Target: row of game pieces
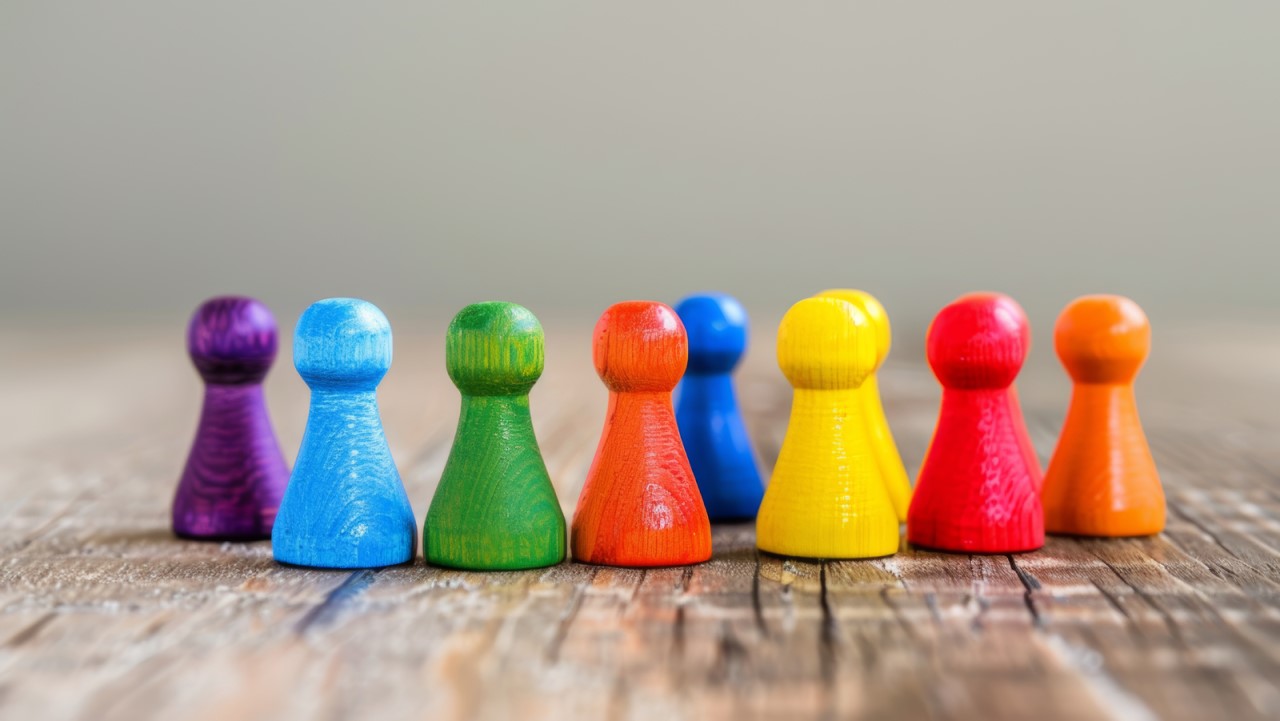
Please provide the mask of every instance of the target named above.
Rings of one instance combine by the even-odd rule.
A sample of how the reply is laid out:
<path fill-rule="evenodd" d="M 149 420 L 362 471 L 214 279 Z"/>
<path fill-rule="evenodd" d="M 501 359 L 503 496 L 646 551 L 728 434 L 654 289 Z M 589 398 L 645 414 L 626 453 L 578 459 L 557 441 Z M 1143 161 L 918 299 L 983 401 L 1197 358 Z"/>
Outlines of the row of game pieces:
<path fill-rule="evenodd" d="M 1137 415 L 1132 383 L 1149 350 L 1150 326 L 1138 305 L 1120 296 L 1086 296 L 1070 303 L 1058 319 L 1054 344 L 1075 386 L 1061 437 L 1045 475 L 1029 440 L 1013 385 L 1030 345 L 1029 323 L 1018 303 L 994 292 L 965 295 L 942 309 L 928 330 L 927 360 L 944 389 L 937 428 L 913 490 L 883 411 L 876 374 L 891 349 L 891 329 L 883 306 L 868 293 L 834 289 L 794 304 L 781 321 L 777 343 L 778 365 L 795 390 L 787 433 L 766 491 L 737 401 L 731 375 L 746 349 L 748 320 L 742 305 L 726 294 L 695 294 L 672 308 L 659 302 L 627 301 L 608 308 L 595 327 L 592 358 L 610 396 L 604 428 L 568 533 L 573 558 L 586 563 L 637 567 L 693 564 L 711 558 L 711 521 L 755 520 L 761 550 L 796 557 L 844 559 L 886 556 L 898 551 L 901 521 L 915 547 L 962 553 L 1014 553 L 1041 548 L 1046 532 L 1112 537 L 1155 534 L 1164 528 L 1164 494 Z M 173 506 L 174 530 L 179 536 L 202 539 L 271 539 L 277 561 L 307 567 L 370 568 L 410 562 L 417 554 L 416 522 L 383 432 L 374 392 L 393 358 L 390 324 L 374 305 L 355 299 L 320 300 L 302 314 L 295 329 L 294 364 L 312 392 L 306 429 L 292 474 L 287 468 L 268 419 L 261 384 L 276 354 L 276 323 L 267 307 L 249 298 L 223 296 L 199 307 L 188 332 L 189 352 L 207 386 L 200 424 Z M 463 400 L 455 439 L 424 524 L 423 555 L 435 565 L 476 570 L 533 568 L 559 563 L 566 557 L 566 523 L 535 438 L 527 395 L 544 370 L 544 332 L 534 315 L 518 304 L 491 302 L 466 306 L 451 322 L 446 337 L 446 367 Z"/>

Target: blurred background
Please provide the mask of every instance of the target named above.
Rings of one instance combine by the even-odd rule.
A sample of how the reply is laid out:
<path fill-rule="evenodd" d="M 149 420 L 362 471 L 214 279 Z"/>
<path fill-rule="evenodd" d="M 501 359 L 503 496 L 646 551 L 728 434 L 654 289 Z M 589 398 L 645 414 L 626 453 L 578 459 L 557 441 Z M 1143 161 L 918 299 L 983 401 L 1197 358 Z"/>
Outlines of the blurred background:
<path fill-rule="evenodd" d="M 450 315 L 467 302 L 496 298 L 520 301 L 542 316 L 593 319 L 608 303 L 625 298 L 676 299 L 688 291 L 713 288 L 737 294 L 758 317 L 776 319 L 793 300 L 828 286 L 855 286 L 880 295 L 904 334 L 918 334 L 938 307 L 963 291 L 995 288 L 1022 300 L 1043 339 L 1061 305 L 1078 294 L 1108 290 L 1133 296 L 1159 325 L 1170 320 L 1268 316 L 1280 303 L 1280 41 L 1280 4 L 1267 1 L 1206 4 L 1181 0 L 1049 3 L 717 2 L 207 2 L 124 0 L 109 3 L 7 0 L 0 5 L 0 314 L 7 323 L 106 318 L 183 321 L 202 297 L 245 292 L 268 301 L 286 327 L 315 298 L 352 294 L 380 304 L 390 317 Z"/>

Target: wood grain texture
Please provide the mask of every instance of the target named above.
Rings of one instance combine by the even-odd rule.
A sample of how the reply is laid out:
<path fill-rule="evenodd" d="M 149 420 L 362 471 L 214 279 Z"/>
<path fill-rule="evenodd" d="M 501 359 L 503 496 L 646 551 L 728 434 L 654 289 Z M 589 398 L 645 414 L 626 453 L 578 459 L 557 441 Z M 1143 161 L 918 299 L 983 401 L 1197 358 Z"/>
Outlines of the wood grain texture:
<path fill-rule="evenodd" d="M 0 418 L 0 716 L 7 719 L 507 719 L 731 719 L 780 718 L 945 719 L 1272 719 L 1280 712 L 1280 417 L 1261 398 L 1278 396 L 1276 325 L 1173 327 L 1159 324 L 1156 348 L 1136 387 L 1147 434 L 1169 498 L 1168 527 L 1154 538 L 1086 540 L 1051 536 L 1042 550 L 1012 557 L 939 554 L 910 549 L 880 560 L 808 562 L 756 553 L 750 525 L 716 526 L 710 562 L 676 569 L 619 569 L 567 563 L 540 570 L 480 573 L 411 565 L 356 572 L 285 568 L 272 561 L 269 543 L 186 543 L 169 533 L 168 493 L 182 464 L 201 397 L 171 327 L 0 330 L 0 393 L 10 411 Z M 460 400 L 444 369 L 442 322 L 397 318 L 396 362 L 378 392 L 387 438 L 417 513 L 424 514 L 451 447 Z M 576 498 L 594 451 L 605 394 L 590 363 L 590 325 L 546 317 L 548 363 L 532 395 L 534 426 L 561 503 Z M 919 468 L 938 411 L 939 387 L 924 363 L 918 335 L 900 328 L 894 353 L 879 374 L 886 410 L 908 470 Z M 739 398 L 766 468 L 772 467 L 785 431 L 792 393 L 776 367 L 772 319 L 760 318 L 738 378 Z M 1042 457 L 1052 452 L 1071 389 L 1046 343 L 1024 368 L 1019 384 L 1030 435 Z M 282 448 L 291 456 L 304 432 L 309 389 L 292 373 L 275 373 L 265 387 Z M 1230 374 L 1215 373 L 1222 357 L 1203 351 L 1206 343 L 1239 359 Z"/>
<path fill-rule="evenodd" d="M 294 336 L 294 361 L 299 374 L 312 390 L 306 429 L 271 537 L 274 559 L 283 563 L 320 568 L 374 568 L 404 563 L 417 556 L 417 524 L 383 430 L 375 390 L 392 363 L 392 336 L 389 322 L 378 308 L 362 300 L 339 298 L 315 302 L 300 316 Z"/>
<path fill-rule="evenodd" d="M 672 405 L 672 391 L 686 370 L 689 340 L 676 312 L 665 304 L 647 301 L 629 301 L 610 306 L 597 323 L 592 342 L 595 369 L 610 392 L 605 424 L 573 516 L 571 540 L 573 558 L 582 562 L 616 566 L 643 567 L 674 566 L 706 561 L 712 550 L 709 520 L 681 440 Z"/>
<path fill-rule="evenodd" d="M 795 390 L 785 437 L 757 519 L 757 540 L 760 550 L 783 555 L 827 559 L 869 558 L 893 554 L 899 546 L 899 524 L 879 465 L 866 418 L 861 385 L 875 368 L 878 344 L 876 332 L 865 315 L 852 304 L 839 298 L 821 298 L 801 300 L 789 309 L 779 326 L 777 350 L 779 368 Z"/>
<path fill-rule="evenodd" d="M 274 361 L 277 349 L 277 329 L 274 317 L 266 306 L 252 298 L 225 296 L 208 300 L 196 310 L 187 330 L 188 352 L 205 385 L 204 399 L 195 437 L 174 496 L 172 519 L 174 533 L 185 538 L 255 540 L 268 539 L 290 474 L 272 427 L 263 395 L 262 382 Z"/>
<path fill-rule="evenodd" d="M 544 368 L 544 333 L 536 317 L 520 305 L 490 301 L 465 307 L 451 322 L 446 335 L 446 368 L 462 396 L 458 428 L 424 524 L 424 557 L 435 565 L 476 570 L 513 570 L 543 567 L 564 561 L 566 550 L 566 524 L 538 444 L 531 419 L 528 394 Z"/>
<path fill-rule="evenodd" d="M 876 359 L 875 366 L 859 388 L 863 417 L 881 475 L 899 521 L 906 521 L 912 493 L 912 485 L 885 414 L 876 373 L 886 361 L 892 346 L 892 331 L 888 314 L 878 299 L 866 292 L 854 289 L 830 289 L 819 293 L 817 297 L 837 298 L 851 303 L 864 314 L 876 337 Z"/>

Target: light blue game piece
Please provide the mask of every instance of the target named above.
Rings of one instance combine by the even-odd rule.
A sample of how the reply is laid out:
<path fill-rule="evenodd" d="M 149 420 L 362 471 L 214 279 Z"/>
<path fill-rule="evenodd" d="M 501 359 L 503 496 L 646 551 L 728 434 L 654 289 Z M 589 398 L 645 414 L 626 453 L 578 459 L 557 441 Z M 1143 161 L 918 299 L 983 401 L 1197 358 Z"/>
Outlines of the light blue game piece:
<path fill-rule="evenodd" d="M 755 517 L 763 496 L 763 486 L 754 451 L 738 405 L 731 374 L 746 350 L 748 321 L 746 311 L 736 299 L 720 293 L 690 295 L 674 307 L 686 329 L 689 341 L 689 359 L 687 369 L 678 389 L 675 411 L 681 437 L 708 514 L 712 521 L 747 520 Z"/>
<path fill-rule="evenodd" d="M 325 568 L 374 568 L 405 563 L 415 558 L 417 523 L 384 435 L 376 399 L 376 388 L 392 362 L 392 334 L 388 320 L 376 306 L 358 299 L 336 298 L 313 303 L 300 317 L 294 333 L 294 365 L 311 390 L 310 410 L 300 450 L 272 531 L 273 555 L 278 562 L 301 566 Z"/>

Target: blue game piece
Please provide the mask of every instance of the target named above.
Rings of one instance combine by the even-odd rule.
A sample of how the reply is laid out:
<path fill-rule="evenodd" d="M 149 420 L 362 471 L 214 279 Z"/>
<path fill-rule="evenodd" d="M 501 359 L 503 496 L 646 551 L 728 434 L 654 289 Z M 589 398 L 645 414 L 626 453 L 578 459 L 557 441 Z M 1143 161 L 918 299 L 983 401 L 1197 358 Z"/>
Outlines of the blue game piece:
<path fill-rule="evenodd" d="M 693 294 L 681 301 L 675 308 L 687 330 L 689 343 L 689 362 L 678 391 L 676 410 L 677 423 L 696 480 L 711 521 L 743 520 L 755 518 L 763 495 L 763 487 L 753 448 L 738 405 L 731 374 L 746 349 L 748 320 L 745 310 L 737 300 L 724 293 Z"/>
<path fill-rule="evenodd" d="M 273 555 L 278 562 L 302 566 L 326 568 L 373 568 L 405 563 L 415 558 L 417 523 L 384 435 L 376 399 L 376 389 L 392 361 L 392 335 L 388 320 L 376 306 L 358 299 L 336 298 L 313 303 L 300 317 L 294 333 L 294 365 L 311 390 L 310 409 L 302 444 L 272 531 Z"/>

